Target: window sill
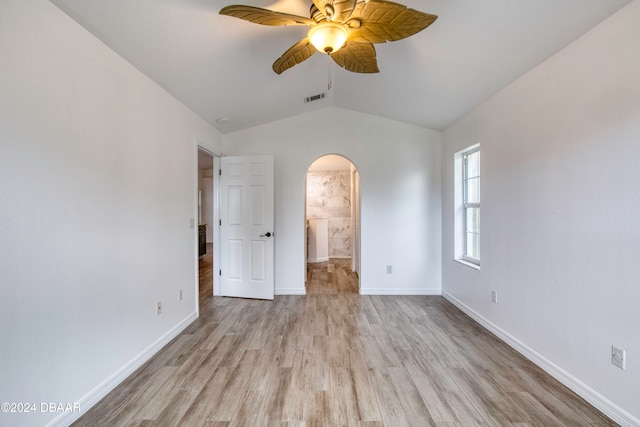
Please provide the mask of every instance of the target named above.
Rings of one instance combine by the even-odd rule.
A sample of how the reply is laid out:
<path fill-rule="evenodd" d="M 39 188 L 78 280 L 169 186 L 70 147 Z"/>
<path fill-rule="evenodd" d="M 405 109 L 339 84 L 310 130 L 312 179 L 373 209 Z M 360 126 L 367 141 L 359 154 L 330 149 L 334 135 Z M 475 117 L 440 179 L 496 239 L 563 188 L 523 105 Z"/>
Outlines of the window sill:
<path fill-rule="evenodd" d="M 478 264 L 472 263 L 463 259 L 456 259 L 454 260 L 468 267 L 472 268 L 476 270 L 480 270 L 480 265 Z"/>

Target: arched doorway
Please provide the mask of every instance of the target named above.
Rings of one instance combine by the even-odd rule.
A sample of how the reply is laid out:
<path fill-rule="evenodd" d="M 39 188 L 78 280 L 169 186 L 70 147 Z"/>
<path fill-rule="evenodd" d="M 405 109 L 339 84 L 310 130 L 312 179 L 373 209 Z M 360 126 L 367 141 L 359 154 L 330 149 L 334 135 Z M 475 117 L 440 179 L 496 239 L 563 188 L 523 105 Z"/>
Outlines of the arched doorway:
<path fill-rule="evenodd" d="M 330 153 L 319 158 L 310 165 L 305 176 L 305 190 L 306 281 L 306 293 L 359 293 L 360 285 L 359 277 L 360 261 L 360 182 L 358 170 L 351 161 L 343 156 Z"/>

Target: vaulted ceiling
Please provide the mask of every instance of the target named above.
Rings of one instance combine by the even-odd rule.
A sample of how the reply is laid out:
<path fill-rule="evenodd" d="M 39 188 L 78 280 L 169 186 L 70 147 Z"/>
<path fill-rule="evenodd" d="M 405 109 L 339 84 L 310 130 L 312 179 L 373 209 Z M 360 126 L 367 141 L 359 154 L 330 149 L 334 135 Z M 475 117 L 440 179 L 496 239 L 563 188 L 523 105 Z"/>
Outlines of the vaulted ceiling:
<path fill-rule="evenodd" d="M 417 35 L 395 42 L 375 45 L 380 74 L 356 74 L 340 68 L 325 55 L 319 54 L 277 76 L 270 66 L 286 50 L 306 34 L 307 27 L 268 27 L 217 14 L 223 6 L 240 3 L 305 16 L 309 16 L 310 0 L 52 0 L 57 6 L 132 64 L 223 133 L 231 132 L 331 105 L 398 120 L 437 130 L 443 129 L 517 78 L 545 60 L 632 0 L 396 0 L 412 8 L 440 16 L 435 23 Z M 305 104 L 303 98 L 322 93 L 326 93 L 325 99 Z"/>

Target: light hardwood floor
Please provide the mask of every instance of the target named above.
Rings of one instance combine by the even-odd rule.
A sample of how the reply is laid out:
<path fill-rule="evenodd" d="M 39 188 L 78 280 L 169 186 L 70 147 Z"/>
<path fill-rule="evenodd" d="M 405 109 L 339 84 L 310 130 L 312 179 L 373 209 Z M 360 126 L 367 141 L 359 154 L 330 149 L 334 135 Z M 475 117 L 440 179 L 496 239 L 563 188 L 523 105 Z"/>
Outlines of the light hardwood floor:
<path fill-rule="evenodd" d="M 328 262 L 316 263 L 311 263 L 307 264 L 307 279 L 306 290 L 307 294 L 325 294 L 340 293 L 355 294 L 359 293 L 359 286 L 357 274 L 351 271 L 351 259 L 332 259 Z"/>
<path fill-rule="evenodd" d="M 199 301 L 203 303 L 213 296 L 213 243 L 206 243 L 206 253 L 199 257 Z"/>
<path fill-rule="evenodd" d="M 77 426 L 303 426 L 606 426 L 615 424 L 576 395 L 485 330 L 441 297 L 429 296 L 361 296 L 353 292 L 337 292 L 340 288 L 353 290 L 353 285 L 337 285 L 338 278 L 357 280 L 343 264 L 330 262 L 314 266 L 309 276 L 317 279 L 306 296 L 277 296 L 274 301 L 265 301 L 214 297 L 201 301 L 201 317 L 77 422 Z"/>

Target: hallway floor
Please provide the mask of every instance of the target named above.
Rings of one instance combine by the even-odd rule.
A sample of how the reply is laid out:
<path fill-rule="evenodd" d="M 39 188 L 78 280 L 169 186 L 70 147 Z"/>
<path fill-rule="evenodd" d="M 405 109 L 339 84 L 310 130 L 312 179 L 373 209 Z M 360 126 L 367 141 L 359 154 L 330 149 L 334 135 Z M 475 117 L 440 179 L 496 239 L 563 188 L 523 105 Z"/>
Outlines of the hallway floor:
<path fill-rule="evenodd" d="M 199 300 L 201 304 L 213 296 L 213 243 L 207 243 L 206 253 L 199 257 Z"/>
<path fill-rule="evenodd" d="M 339 293 L 354 294 L 359 294 L 359 280 L 357 274 L 351 271 L 351 259 L 332 258 L 330 261 L 318 263 L 307 263 L 307 277 L 306 290 L 307 294 L 332 294 Z"/>

